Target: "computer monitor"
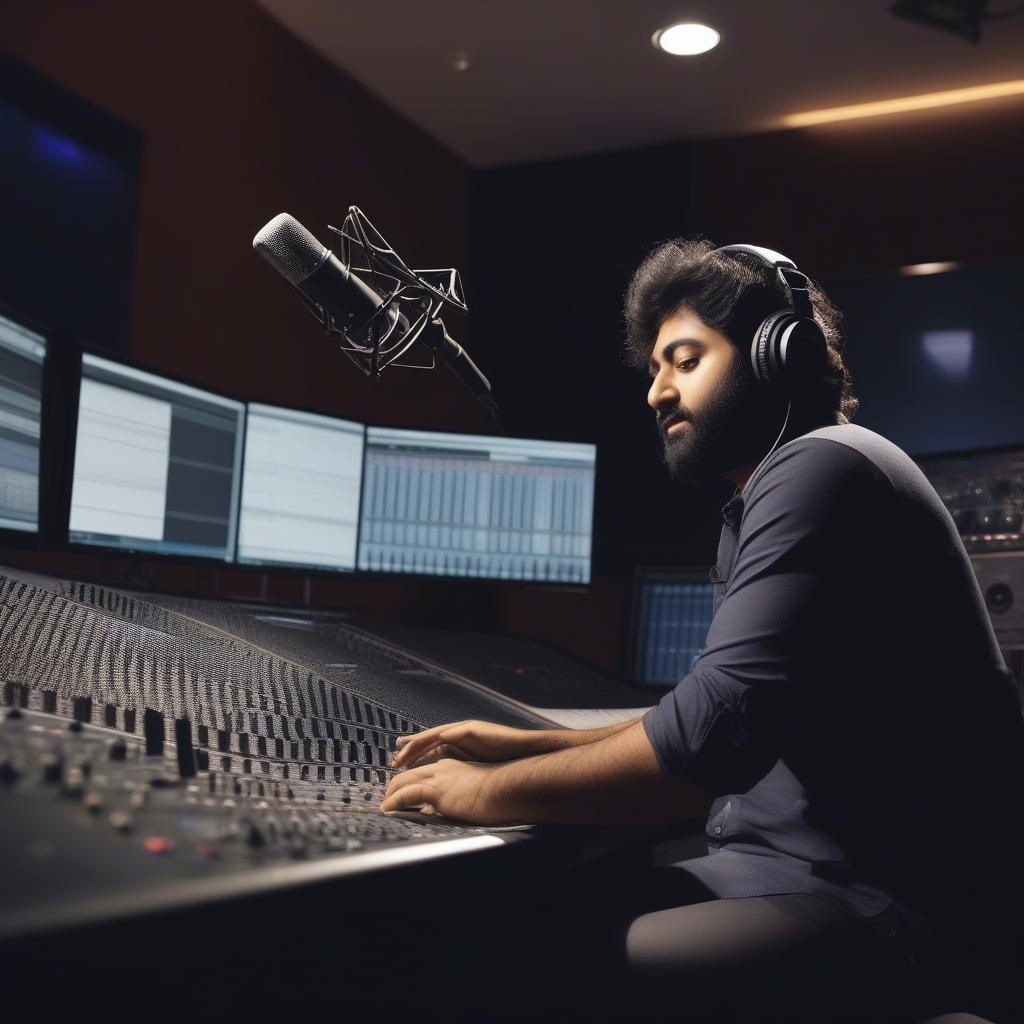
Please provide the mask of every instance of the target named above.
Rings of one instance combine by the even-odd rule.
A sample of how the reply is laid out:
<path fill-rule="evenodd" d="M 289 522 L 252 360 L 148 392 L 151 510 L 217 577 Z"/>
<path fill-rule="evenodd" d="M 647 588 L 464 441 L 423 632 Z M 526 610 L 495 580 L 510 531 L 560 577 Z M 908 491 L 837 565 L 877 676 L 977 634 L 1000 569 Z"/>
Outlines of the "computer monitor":
<path fill-rule="evenodd" d="M 46 352 L 46 338 L 9 317 L 0 315 L 0 528 L 28 532 L 38 532 L 39 491 L 43 369 Z"/>
<path fill-rule="evenodd" d="M 1024 372 L 1024 346 L 1020 345 L 1018 295 L 1024 264 L 1017 262 L 962 267 L 939 273 L 882 275 L 824 282 L 825 289 L 844 315 L 847 333 L 847 353 L 854 393 L 861 401 L 854 421 L 883 435 L 914 457 L 1024 444 L 1024 411 L 1017 388 Z"/>
<path fill-rule="evenodd" d="M 696 570 L 643 570 L 638 574 L 634 600 L 633 678 L 636 683 L 660 686 L 674 685 L 690 671 L 701 653 L 712 618 L 713 592 L 707 573 Z"/>
<path fill-rule="evenodd" d="M 238 560 L 243 563 L 330 569 L 353 570 L 355 566 L 365 427 L 361 423 L 261 404 L 248 405 L 239 530 Z"/>
<path fill-rule="evenodd" d="M 234 557 L 245 404 L 162 376 L 87 353 L 83 355 L 68 538 L 73 542 L 141 551 L 215 558 L 229 561 Z"/>
<path fill-rule="evenodd" d="M 368 427 L 367 434 L 358 567 L 367 571 L 585 584 L 590 581 L 596 447 L 590 444 Z"/>

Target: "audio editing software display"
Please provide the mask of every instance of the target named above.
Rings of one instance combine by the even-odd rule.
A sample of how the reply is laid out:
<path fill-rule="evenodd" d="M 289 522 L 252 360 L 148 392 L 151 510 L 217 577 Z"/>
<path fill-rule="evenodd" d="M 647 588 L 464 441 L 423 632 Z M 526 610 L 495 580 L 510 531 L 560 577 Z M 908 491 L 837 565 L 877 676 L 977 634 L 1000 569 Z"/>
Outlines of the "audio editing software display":
<path fill-rule="evenodd" d="M 153 374 L 87 354 L 83 358 L 69 528 L 70 541 L 139 550 L 232 559 L 235 547 L 244 404 Z"/>
<path fill-rule="evenodd" d="M 639 604 L 637 616 L 634 673 L 637 682 L 655 685 L 673 685 L 690 671 L 701 652 L 712 617 L 713 595 L 711 584 L 689 575 L 685 577 L 663 574 L 650 574 L 641 579 L 637 597 Z"/>
<path fill-rule="evenodd" d="M 365 428 L 359 423 L 264 405 L 248 405 L 238 555 L 240 562 L 354 570 Z"/>
<path fill-rule="evenodd" d="M 45 338 L 0 315 L 0 528 L 34 532 L 38 530 L 40 446 L 43 364 L 46 352 Z"/>
<path fill-rule="evenodd" d="M 369 427 L 367 433 L 358 568 L 371 571 L 583 583 L 589 583 L 596 451 L 595 445 Z"/>

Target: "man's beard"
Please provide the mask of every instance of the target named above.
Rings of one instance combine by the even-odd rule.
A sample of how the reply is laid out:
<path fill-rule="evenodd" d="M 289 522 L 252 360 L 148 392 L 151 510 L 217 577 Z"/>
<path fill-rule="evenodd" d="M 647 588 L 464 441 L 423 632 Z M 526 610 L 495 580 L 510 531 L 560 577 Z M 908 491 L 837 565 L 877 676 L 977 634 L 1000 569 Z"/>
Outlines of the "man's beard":
<path fill-rule="evenodd" d="M 695 484 L 722 477 L 729 471 L 762 460 L 782 426 L 786 407 L 759 384 L 741 352 L 737 350 L 731 364 L 719 386 L 710 396 L 705 407 L 698 414 L 681 406 L 659 410 L 657 420 L 659 432 L 663 445 L 663 458 L 671 477 L 682 484 Z M 664 427 L 682 417 L 688 424 L 670 435 L 664 434 Z"/>

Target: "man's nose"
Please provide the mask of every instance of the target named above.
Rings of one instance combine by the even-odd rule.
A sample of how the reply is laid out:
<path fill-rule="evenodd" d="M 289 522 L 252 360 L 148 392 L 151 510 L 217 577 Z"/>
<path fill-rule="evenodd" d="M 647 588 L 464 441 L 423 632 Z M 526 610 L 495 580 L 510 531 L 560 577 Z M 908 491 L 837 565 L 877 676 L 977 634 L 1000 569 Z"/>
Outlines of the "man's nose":
<path fill-rule="evenodd" d="M 647 400 L 650 407 L 656 411 L 665 405 L 678 405 L 680 397 L 678 390 L 667 376 L 659 374 L 652 383 L 648 393 Z"/>

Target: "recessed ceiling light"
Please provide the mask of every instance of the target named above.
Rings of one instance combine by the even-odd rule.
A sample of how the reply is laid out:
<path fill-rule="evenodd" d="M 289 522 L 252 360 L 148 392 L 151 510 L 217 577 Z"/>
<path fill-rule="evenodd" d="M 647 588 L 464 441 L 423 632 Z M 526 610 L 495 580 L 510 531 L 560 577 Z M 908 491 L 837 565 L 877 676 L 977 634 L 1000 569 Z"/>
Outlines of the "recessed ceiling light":
<path fill-rule="evenodd" d="M 720 34 L 711 27 L 697 23 L 680 23 L 659 30 L 652 36 L 652 43 L 658 48 L 672 55 L 697 55 L 713 49 L 720 42 Z"/>
<path fill-rule="evenodd" d="M 468 56 L 463 53 L 458 53 L 453 62 L 453 69 L 458 72 L 462 72 L 467 71 L 470 67 L 470 62 Z"/>

